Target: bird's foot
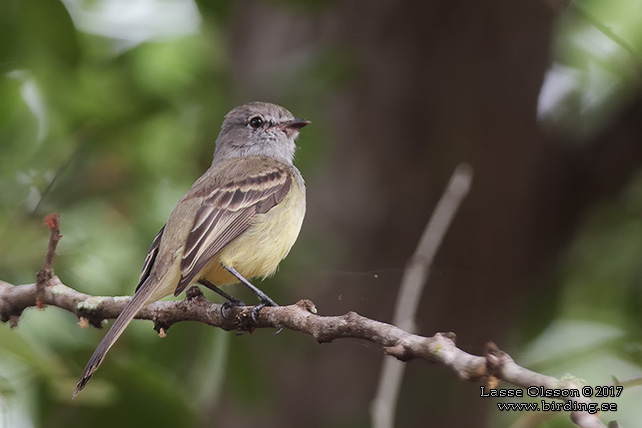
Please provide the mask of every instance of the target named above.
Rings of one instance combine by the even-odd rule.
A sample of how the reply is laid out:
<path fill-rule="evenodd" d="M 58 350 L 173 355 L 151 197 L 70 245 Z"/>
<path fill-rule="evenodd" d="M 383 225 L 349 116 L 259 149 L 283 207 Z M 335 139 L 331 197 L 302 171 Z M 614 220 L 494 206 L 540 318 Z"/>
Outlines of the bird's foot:
<path fill-rule="evenodd" d="M 245 306 L 247 305 L 243 302 L 244 301 L 238 299 L 232 298 L 222 304 L 221 309 L 221 314 L 224 319 L 229 319 L 230 310 L 234 307 Z"/>
<path fill-rule="evenodd" d="M 258 326 L 258 317 L 260 310 L 267 306 L 278 307 L 279 305 L 270 298 L 266 296 L 266 298 L 253 308 L 251 312 L 251 319 L 254 324 Z M 280 328 L 273 334 L 278 334 L 283 330 Z"/>

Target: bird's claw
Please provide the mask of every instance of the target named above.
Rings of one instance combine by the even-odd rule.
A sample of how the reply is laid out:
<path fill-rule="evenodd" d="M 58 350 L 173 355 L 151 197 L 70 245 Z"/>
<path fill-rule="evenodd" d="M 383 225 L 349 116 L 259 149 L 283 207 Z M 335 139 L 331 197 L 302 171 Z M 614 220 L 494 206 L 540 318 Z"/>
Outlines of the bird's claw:
<path fill-rule="evenodd" d="M 242 306 L 246 306 L 244 302 L 240 300 L 230 300 L 225 302 L 224 302 L 221 307 L 221 314 L 224 319 L 229 319 L 229 314 L 230 310 L 234 307 Z"/>
<path fill-rule="evenodd" d="M 256 325 L 258 325 L 258 316 L 261 309 L 267 306 L 278 307 L 279 305 L 275 302 L 272 300 L 268 298 L 270 300 L 263 300 L 251 310 L 251 318 L 252 322 Z"/>
<path fill-rule="evenodd" d="M 268 305 L 264 302 L 261 302 L 252 309 L 251 314 L 251 318 L 252 322 L 256 325 L 258 325 L 258 315 L 261 309 Z"/>

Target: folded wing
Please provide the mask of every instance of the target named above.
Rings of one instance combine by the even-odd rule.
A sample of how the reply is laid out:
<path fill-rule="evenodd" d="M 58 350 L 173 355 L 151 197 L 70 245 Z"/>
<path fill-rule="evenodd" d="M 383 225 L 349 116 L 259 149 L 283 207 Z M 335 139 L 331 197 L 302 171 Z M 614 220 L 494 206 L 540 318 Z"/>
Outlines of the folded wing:
<path fill-rule="evenodd" d="M 174 294 L 178 295 L 191 283 L 198 274 L 211 260 L 216 255 L 251 226 L 256 216 L 267 212 L 283 200 L 289 192 L 293 180 L 287 170 L 276 167 L 249 177 L 220 186 L 206 194 L 198 194 L 193 196 L 203 198 L 201 206 L 198 211 L 192 228 L 188 236 L 180 266 L 181 276 Z"/>

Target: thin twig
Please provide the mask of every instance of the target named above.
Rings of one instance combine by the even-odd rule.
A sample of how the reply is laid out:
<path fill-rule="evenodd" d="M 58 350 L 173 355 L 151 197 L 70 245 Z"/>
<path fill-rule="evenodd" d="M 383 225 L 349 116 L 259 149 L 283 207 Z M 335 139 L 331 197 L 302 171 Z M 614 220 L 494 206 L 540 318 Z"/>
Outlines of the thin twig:
<path fill-rule="evenodd" d="M 612 378 L 614 387 L 615 386 L 621 386 L 625 388 L 626 388 L 634 386 L 641 386 L 642 384 L 642 377 L 635 378 L 623 381 L 621 381 L 614 376 Z"/>
<path fill-rule="evenodd" d="M 404 330 L 411 332 L 415 332 L 415 320 L 421 295 L 430 273 L 433 260 L 459 207 L 469 190 L 472 179 L 472 168 L 466 164 L 460 164 L 455 170 L 424 231 L 415 252 L 409 261 L 404 272 L 396 303 L 393 319 L 393 324 Z M 395 412 L 404 372 L 406 366 L 397 360 L 387 358 L 384 359 L 376 395 L 371 406 L 371 415 L 374 428 L 390 428 L 394 427 Z"/>
<path fill-rule="evenodd" d="M 63 237 L 60 234 L 60 216 L 56 213 L 47 215 L 42 222 L 50 229 L 50 237 L 48 246 L 44 261 L 41 269 L 36 276 L 36 282 L 38 297 L 42 297 L 45 287 L 48 286 L 54 276 L 53 263 L 58 242 Z M 41 307 L 40 303 L 43 299 L 39 298 L 36 306 Z"/>

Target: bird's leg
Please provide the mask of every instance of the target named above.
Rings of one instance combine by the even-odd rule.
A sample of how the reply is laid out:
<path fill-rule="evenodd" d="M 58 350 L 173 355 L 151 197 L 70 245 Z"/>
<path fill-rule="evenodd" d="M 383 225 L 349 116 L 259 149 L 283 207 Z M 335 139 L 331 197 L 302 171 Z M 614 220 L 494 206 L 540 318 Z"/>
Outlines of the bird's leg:
<path fill-rule="evenodd" d="M 245 306 L 245 303 L 241 300 L 234 297 L 222 290 L 218 287 L 209 281 L 205 279 L 200 279 L 199 283 L 204 286 L 226 299 L 231 305 L 236 306 Z"/>
<path fill-rule="evenodd" d="M 231 307 L 240 306 L 245 306 L 245 303 L 241 300 L 236 298 L 225 292 L 215 285 L 209 281 L 205 279 L 200 279 L 199 283 L 204 286 L 223 297 L 227 300 L 221 307 L 221 314 L 224 318 L 228 318 L 227 316 Z"/>
<path fill-rule="evenodd" d="M 258 324 L 257 317 L 259 312 L 263 307 L 268 306 L 279 306 L 278 304 L 244 277 L 234 268 L 222 265 L 225 269 L 233 275 L 242 283 L 248 287 L 259 299 L 260 303 L 254 307 L 251 313 L 252 321 L 256 324 Z"/>

